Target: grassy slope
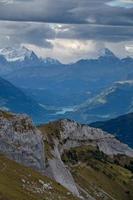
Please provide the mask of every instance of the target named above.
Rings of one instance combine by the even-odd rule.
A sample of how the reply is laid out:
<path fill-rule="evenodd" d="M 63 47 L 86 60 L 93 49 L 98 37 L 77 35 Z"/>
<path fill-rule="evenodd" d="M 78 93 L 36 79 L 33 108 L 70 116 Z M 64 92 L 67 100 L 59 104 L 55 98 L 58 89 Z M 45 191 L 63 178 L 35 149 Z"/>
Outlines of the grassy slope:
<path fill-rule="evenodd" d="M 54 200 L 76 200 L 66 189 L 57 183 L 50 179 L 29 168 L 23 166 L 12 161 L 1 155 L 0 156 L 0 200 Z M 44 184 L 44 188 L 43 190 L 43 186 Z"/>
<path fill-rule="evenodd" d="M 98 200 L 132 200 L 133 198 L 133 173 L 132 173 L 128 170 L 120 166 L 104 160 L 106 160 L 106 156 L 103 160 L 102 158 L 102 154 L 93 152 L 93 147 L 84 147 L 80 148 L 73 148 L 67 157 L 66 154 L 64 158 L 67 163 L 69 162 L 72 173 L 76 181 L 79 185 L 82 188 Z M 76 164 L 75 160 L 73 163 L 73 159 L 78 161 L 77 162 Z"/>

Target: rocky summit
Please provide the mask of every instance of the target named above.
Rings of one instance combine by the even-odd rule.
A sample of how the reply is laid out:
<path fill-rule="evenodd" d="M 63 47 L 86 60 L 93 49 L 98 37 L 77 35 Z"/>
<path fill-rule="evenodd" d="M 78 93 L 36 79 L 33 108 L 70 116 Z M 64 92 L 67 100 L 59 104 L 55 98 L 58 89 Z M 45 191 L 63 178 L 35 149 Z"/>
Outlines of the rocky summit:
<path fill-rule="evenodd" d="M 45 165 L 44 160 L 44 146 L 41 133 L 33 125 L 31 120 L 25 115 L 17 115 L 1 111 L 0 114 L 0 152 L 6 155 L 10 158 L 18 162 L 30 167 L 34 168 L 38 170 L 43 170 Z"/>
<path fill-rule="evenodd" d="M 20 164 L 31 168 L 41 173 L 43 178 L 46 176 L 62 185 L 64 187 L 77 198 L 89 200 L 93 199 L 97 200 L 106 198 L 110 200 L 114 198 L 119 200 L 120 197 L 116 198 L 115 192 L 110 198 L 111 192 L 107 187 L 106 189 L 106 184 L 102 185 L 100 194 L 103 195 L 103 198 L 97 198 L 96 193 L 98 185 L 95 186 L 96 188 L 93 194 L 86 184 L 90 186 L 95 179 L 90 183 L 81 182 L 86 178 L 81 172 L 82 180 L 78 181 L 81 178 L 78 173 L 80 167 L 87 171 L 87 177 L 91 168 L 94 174 L 101 174 L 106 178 L 114 176 L 113 172 L 118 176 L 120 176 L 120 181 L 112 180 L 117 187 L 121 181 L 127 181 L 125 186 L 123 182 L 119 190 L 122 191 L 122 188 L 129 188 L 127 192 L 128 199 L 133 196 L 132 190 L 133 186 L 131 182 L 132 172 L 133 150 L 126 145 L 117 140 L 114 136 L 105 132 L 100 129 L 93 128 L 86 125 L 82 125 L 76 122 L 67 119 L 51 122 L 48 124 L 42 125 L 36 128 L 32 123 L 31 119 L 25 115 L 18 115 L 1 111 L 0 114 L 0 152 L 8 158 L 15 161 Z M 122 175 L 118 173 L 118 169 L 123 171 Z M 107 168 L 105 172 L 100 170 Z M 89 176 L 87 182 L 91 180 Z M 73 170 L 76 170 L 74 174 Z"/>

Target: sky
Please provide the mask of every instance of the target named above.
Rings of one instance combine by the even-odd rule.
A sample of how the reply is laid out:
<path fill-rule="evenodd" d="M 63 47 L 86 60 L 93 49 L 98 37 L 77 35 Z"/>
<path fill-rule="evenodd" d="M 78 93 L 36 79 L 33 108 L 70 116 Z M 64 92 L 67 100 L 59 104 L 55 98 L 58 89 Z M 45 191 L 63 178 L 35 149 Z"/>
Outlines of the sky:
<path fill-rule="evenodd" d="M 133 56 L 133 0 L 0 0 L 0 48 L 24 46 L 35 51 L 39 57 L 50 57 L 58 59 L 64 63 L 70 63 L 82 58 L 93 58 L 98 57 L 103 48 L 108 48 L 114 52 L 118 57 Z"/>

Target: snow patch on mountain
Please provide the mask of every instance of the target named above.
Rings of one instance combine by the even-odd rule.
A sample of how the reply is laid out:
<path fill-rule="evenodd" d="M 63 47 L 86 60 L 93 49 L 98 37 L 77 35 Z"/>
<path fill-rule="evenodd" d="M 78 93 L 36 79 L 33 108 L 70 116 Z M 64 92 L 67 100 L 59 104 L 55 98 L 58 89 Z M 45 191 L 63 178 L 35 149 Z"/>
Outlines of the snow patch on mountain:
<path fill-rule="evenodd" d="M 26 63 L 27 65 L 28 61 L 32 61 L 31 62 L 33 61 L 32 65 L 37 62 L 40 66 L 40 64 L 45 66 L 46 65 L 53 65 L 62 64 L 59 61 L 53 58 L 48 57 L 46 58 L 42 58 L 36 55 L 33 51 L 26 48 L 26 47 L 23 46 L 18 48 L 13 47 L 9 47 L 2 49 L 0 49 L 0 56 L 3 56 L 8 63 L 19 62 L 22 64 L 23 61 L 25 65 Z"/>
<path fill-rule="evenodd" d="M 25 60 L 25 58 L 31 58 L 32 53 L 33 52 L 24 47 L 17 48 L 11 47 L 6 47 L 8 48 L 0 49 L 0 55 L 3 55 L 6 59 L 8 62 L 14 62 L 19 61 L 21 62 Z"/>
<path fill-rule="evenodd" d="M 114 53 L 107 48 L 105 48 L 100 51 L 100 56 L 105 57 L 116 57 Z"/>

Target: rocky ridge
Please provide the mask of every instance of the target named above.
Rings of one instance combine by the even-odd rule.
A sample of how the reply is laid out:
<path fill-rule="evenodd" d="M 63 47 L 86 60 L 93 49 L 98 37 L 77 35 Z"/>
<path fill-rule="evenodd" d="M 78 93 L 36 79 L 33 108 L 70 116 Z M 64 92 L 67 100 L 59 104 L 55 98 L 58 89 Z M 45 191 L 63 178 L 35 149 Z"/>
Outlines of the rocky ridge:
<path fill-rule="evenodd" d="M 72 176 L 65 165 L 61 159 L 62 154 L 65 150 L 69 150 L 72 148 L 86 146 L 90 145 L 93 146 L 98 147 L 99 151 L 103 152 L 104 154 L 109 156 L 112 157 L 116 155 L 125 155 L 129 157 L 133 157 L 133 150 L 126 145 L 117 140 L 114 136 L 105 132 L 100 129 L 96 129 L 85 125 L 78 124 L 77 122 L 65 119 L 64 120 L 56 121 L 40 127 L 41 132 L 43 133 L 45 138 L 44 140 L 47 147 L 45 151 L 46 153 L 46 167 L 47 165 L 46 171 L 48 175 L 52 178 L 53 178 L 58 182 L 63 185 L 72 192 L 78 196 L 79 196 L 79 193 L 76 185 Z"/>
<path fill-rule="evenodd" d="M 112 156 L 120 154 L 123 155 L 121 154 L 131 157 L 133 157 L 133 150 L 127 145 L 122 143 L 118 140 L 112 135 L 105 132 L 100 129 L 93 128 L 86 125 L 82 125 L 74 121 L 66 120 L 62 120 L 61 123 L 62 127 L 62 131 L 60 132 L 62 141 L 65 140 L 65 144 L 63 145 L 63 149 L 71 149 L 69 148 L 85 145 L 91 145 L 98 146 L 99 150 L 109 156 Z"/>
<path fill-rule="evenodd" d="M 31 120 L 25 115 L 17 115 L 0 111 L 0 152 L 7 156 L 11 159 L 16 161 L 26 166 L 28 166 L 37 170 L 53 179 L 65 187 L 75 195 L 80 197 L 79 187 L 77 185 L 67 165 L 63 162 L 62 157 L 65 150 L 69 150 L 72 148 L 86 146 L 94 146 L 98 148 L 102 152 L 106 155 L 112 157 L 118 155 L 124 155 L 133 158 L 133 150 L 126 145 L 117 140 L 115 137 L 99 129 L 88 127 L 90 126 L 78 124 L 74 121 L 67 120 L 67 119 L 54 122 L 44 125 L 40 126 L 38 130 L 33 124 Z"/>

